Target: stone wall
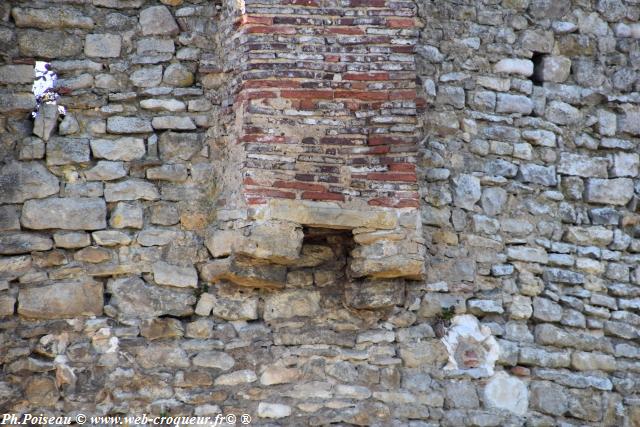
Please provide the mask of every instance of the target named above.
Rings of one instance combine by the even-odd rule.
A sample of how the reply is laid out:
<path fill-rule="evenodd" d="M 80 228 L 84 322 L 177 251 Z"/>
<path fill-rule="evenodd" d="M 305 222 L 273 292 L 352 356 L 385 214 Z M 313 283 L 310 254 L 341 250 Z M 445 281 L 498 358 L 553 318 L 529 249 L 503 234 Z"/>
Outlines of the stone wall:
<path fill-rule="evenodd" d="M 640 3 L 636 0 L 420 0 L 278 1 L 130 0 L 7 0 L 0 4 L 0 404 L 1 413 L 67 415 L 182 415 L 251 414 L 253 424 L 288 425 L 575 425 L 640 426 L 640 157 Z M 57 106 L 42 104 L 34 121 L 30 116 L 36 105 L 31 89 L 35 61 L 49 61 L 58 76 L 58 102 L 67 112 L 58 118 Z M 319 166 L 330 157 L 346 163 L 335 175 Z M 302 168 L 311 152 L 314 173 Z M 367 45 L 381 56 L 360 56 Z M 265 190 L 292 193 L 285 200 Z M 284 75 L 294 70 L 315 70 L 308 74 Z M 406 129 L 408 145 L 396 144 Z M 344 135 L 343 125 L 362 127 Z M 363 190 L 364 209 L 355 190 Z"/>

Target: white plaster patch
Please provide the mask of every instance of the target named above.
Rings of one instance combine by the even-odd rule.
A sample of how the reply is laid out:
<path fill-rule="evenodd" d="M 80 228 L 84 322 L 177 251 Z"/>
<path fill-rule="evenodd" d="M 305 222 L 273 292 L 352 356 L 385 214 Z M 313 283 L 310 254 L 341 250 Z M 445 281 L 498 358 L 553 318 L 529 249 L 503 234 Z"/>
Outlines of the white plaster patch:
<path fill-rule="evenodd" d="M 509 411 L 520 416 L 526 414 L 528 406 L 528 390 L 526 384 L 518 378 L 511 376 L 504 372 L 498 372 L 486 385 L 484 391 L 485 401 L 488 406 Z"/>
<path fill-rule="evenodd" d="M 472 315 L 460 315 L 454 317 L 446 335 L 442 339 L 449 355 L 449 362 L 443 369 L 456 373 L 469 375 L 476 378 L 493 376 L 494 372 L 494 366 L 500 354 L 500 348 L 496 340 L 492 335 L 489 328 L 481 325 L 476 317 Z"/>

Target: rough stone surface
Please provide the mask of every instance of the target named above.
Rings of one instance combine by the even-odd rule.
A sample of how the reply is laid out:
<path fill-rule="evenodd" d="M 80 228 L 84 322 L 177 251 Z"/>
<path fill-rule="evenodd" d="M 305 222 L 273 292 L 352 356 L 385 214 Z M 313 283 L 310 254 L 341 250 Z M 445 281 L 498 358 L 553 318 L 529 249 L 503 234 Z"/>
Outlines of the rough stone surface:
<path fill-rule="evenodd" d="M 49 229 L 56 228 L 68 230 L 96 230 L 106 228 L 106 205 L 103 199 L 99 198 L 49 198 L 40 200 L 30 200 L 25 203 L 22 210 L 21 222 L 24 227 L 32 229 Z"/>
<path fill-rule="evenodd" d="M 80 282 L 76 281 L 60 282 L 39 287 L 21 288 L 18 297 L 18 314 L 27 318 L 40 319 L 57 319 L 72 318 L 80 316 L 101 316 L 103 309 L 103 284 L 91 281 Z"/>
<path fill-rule="evenodd" d="M 253 425 L 544 426 L 558 425 L 633 426 L 640 423 L 638 395 L 640 303 L 639 165 L 640 107 L 638 0 L 340 1 L 207 2 L 199 0 L 68 0 L 31 2 L 8 0 L 0 3 L 0 404 L 4 413 L 56 416 L 131 414 L 202 416 L 251 414 Z M 57 76 L 54 89 L 39 106 L 31 90 L 36 61 L 47 61 Z"/>

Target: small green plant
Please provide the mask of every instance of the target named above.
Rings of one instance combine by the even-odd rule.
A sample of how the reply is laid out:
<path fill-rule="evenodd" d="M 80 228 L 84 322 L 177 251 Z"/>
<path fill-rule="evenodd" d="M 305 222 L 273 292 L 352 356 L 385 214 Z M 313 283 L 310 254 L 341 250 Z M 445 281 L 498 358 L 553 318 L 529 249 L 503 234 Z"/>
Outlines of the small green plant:
<path fill-rule="evenodd" d="M 446 333 L 447 328 L 450 326 L 451 321 L 455 315 L 455 307 L 453 306 L 442 308 L 440 313 L 436 315 L 435 321 L 433 326 L 435 334 L 438 338 L 442 338 Z"/>

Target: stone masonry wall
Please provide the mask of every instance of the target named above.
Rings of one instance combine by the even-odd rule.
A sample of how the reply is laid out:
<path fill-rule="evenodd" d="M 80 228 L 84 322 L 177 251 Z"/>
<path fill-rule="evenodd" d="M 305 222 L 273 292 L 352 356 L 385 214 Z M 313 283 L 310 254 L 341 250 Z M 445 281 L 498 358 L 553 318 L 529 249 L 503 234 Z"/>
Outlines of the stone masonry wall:
<path fill-rule="evenodd" d="M 565 426 L 640 426 L 640 3 L 636 0 L 314 0 L 209 1 L 205 0 L 7 0 L 0 3 L 0 406 L 2 414 L 200 416 L 249 414 L 256 425 Z M 51 62 L 65 115 L 58 117 L 57 105 L 42 104 L 34 121 L 34 61 Z"/>

